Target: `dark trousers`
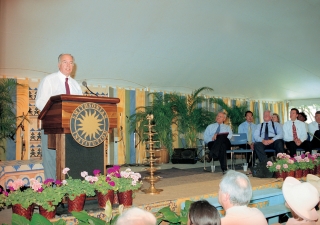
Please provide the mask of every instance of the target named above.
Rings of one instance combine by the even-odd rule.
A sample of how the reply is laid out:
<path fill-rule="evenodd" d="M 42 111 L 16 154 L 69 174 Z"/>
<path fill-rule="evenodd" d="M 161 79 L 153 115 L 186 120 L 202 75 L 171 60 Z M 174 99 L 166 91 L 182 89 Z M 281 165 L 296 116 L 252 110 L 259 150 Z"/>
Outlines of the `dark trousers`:
<path fill-rule="evenodd" d="M 221 137 L 214 141 L 209 142 L 208 144 L 208 148 L 210 151 L 209 155 L 213 160 L 218 159 L 220 163 L 222 171 L 228 170 L 227 169 L 227 163 L 226 150 L 230 149 L 231 148 L 231 144 L 229 139 L 226 137 Z"/>
<path fill-rule="evenodd" d="M 258 142 L 254 143 L 254 151 L 256 154 L 260 162 L 265 162 L 265 164 L 268 160 L 267 156 L 265 152 L 265 149 L 274 149 L 278 155 L 278 153 L 283 153 L 284 151 L 284 141 L 281 139 L 279 139 L 273 142 L 273 143 L 269 145 L 265 145 L 261 142 Z"/>
<path fill-rule="evenodd" d="M 311 148 L 314 149 L 320 148 L 320 139 L 319 141 L 320 137 L 320 130 L 316 130 L 318 131 L 315 131 L 314 136 L 315 136 L 317 137 L 313 137 L 312 141 L 311 142 Z"/>
<path fill-rule="evenodd" d="M 286 147 L 290 152 L 290 156 L 293 157 L 294 157 L 295 154 L 296 156 L 296 152 L 297 148 L 301 148 L 304 149 L 305 152 L 310 152 L 311 154 L 311 145 L 310 141 L 306 141 L 308 140 L 305 141 L 299 146 L 298 147 L 294 141 L 286 142 L 285 143 Z"/>

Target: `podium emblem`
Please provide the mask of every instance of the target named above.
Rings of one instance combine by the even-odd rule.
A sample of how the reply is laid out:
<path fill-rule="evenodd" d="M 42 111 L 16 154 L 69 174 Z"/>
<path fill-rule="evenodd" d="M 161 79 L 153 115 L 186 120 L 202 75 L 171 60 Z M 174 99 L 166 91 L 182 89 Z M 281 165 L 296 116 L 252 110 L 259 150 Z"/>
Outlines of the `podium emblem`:
<path fill-rule="evenodd" d="M 70 121 L 70 127 L 71 133 L 75 141 L 79 144 L 86 147 L 94 147 L 99 145 L 105 140 L 106 140 L 109 128 L 109 123 L 108 116 L 105 110 L 99 105 L 91 102 L 87 102 L 80 105 L 74 110 L 71 116 Z"/>

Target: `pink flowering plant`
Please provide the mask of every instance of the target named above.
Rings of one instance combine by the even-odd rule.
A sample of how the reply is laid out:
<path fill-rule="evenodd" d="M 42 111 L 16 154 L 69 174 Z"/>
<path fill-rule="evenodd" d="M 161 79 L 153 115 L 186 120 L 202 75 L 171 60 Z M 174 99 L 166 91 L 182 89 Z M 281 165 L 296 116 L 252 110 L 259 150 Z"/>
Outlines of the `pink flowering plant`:
<path fill-rule="evenodd" d="M 134 172 L 129 168 L 128 168 L 124 171 L 120 171 L 120 178 L 118 178 L 117 184 L 118 188 L 118 192 L 122 192 L 130 190 L 137 190 L 142 186 L 141 175 L 140 173 L 136 173 Z"/>
<path fill-rule="evenodd" d="M 117 189 L 117 184 L 116 186 L 117 178 L 120 177 L 120 173 L 117 172 L 117 166 L 113 166 L 115 167 L 110 168 L 107 170 L 108 174 L 106 175 L 102 175 L 100 170 L 94 170 L 93 173 L 95 178 L 96 176 L 96 180 L 94 183 L 95 190 L 103 194 L 104 196 L 109 190 L 113 190 L 116 191 Z"/>
<path fill-rule="evenodd" d="M 50 179 L 51 178 L 47 179 L 42 183 L 38 182 L 37 180 L 33 179 L 30 180 L 33 188 L 37 191 L 36 198 L 36 204 L 43 207 L 45 210 L 49 211 L 53 211 L 57 205 L 61 202 L 66 193 L 64 191 L 62 187 L 62 182 L 58 180 Z"/>
<path fill-rule="evenodd" d="M 86 196 L 95 196 L 95 191 L 94 193 L 95 188 L 93 184 L 95 178 L 93 176 L 89 176 L 87 172 L 85 171 L 81 172 L 81 177 L 85 178 L 83 179 L 85 180 L 78 179 L 74 179 L 68 174 L 69 168 L 64 168 L 62 172 L 64 174 L 68 176 L 68 178 L 62 181 L 62 189 L 63 191 L 70 200 L 74 200 L 76 197 L 81 195 L 82 194 L 86 194 Z"/>
<path fill-rule="evenodd" d="M 22 179 L 18 179 L 13 182 L 11 181 L 7 184 L 9 191 L 7 194 L 5 191 L 6 198 L 5 203 L 8 207 L 10 205 L 21 204 L 22 207 L 26 209 L 31 205 L 36 202 L 36 195 L 37 190 L 31 186 L 30 187 L 30 188 L 26 186 Z"/>
<path fill-rule="evenodd" d="M 308 152 L 304 153 L 306 154 L 302 154 L 298 156 L 295 156 L 294 159 L 296 163 L 298 169 L 304 170 L 307 169 L 313 169 L 318 161 L 316 159 L 317 155 L 312 155 Z"/>
<path fill-rule="evenodd" d="M 287 172 L 296 170 L 296 165 L 294 159 L 290 158 L 290 155 L 288 155 L 285 153 L 279 153 L 278 152 L 277 157 L 275 162 L 269 161 L 267 163 L 267 168 L 272 172 Z"/>
<path fill-rule="evenodd" d="M 0 210 L 1 212 L 2 208 L 3 210 L 6 204 L 6 199 L 8 195 L 8 191 L 7 193 L 6 190 L 1 188 L 0 186 Z"/>

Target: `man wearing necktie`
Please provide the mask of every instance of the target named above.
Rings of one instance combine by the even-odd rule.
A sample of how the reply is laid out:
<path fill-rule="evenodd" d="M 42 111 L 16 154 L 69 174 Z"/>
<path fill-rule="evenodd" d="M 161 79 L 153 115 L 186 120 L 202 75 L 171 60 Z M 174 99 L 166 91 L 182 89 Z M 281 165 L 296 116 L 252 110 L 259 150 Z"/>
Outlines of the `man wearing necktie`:
<path fill-rule="evenodd" d="M 254 142 L 253 135 L 256 128 L 256 124 L 253 123 L 253 113 L 250 111 L 246 111 L 245 116 L 246 121 L 245 121 L 239 125 L 238 129 L 238 133 L 245 133 L 247 136 L 247 141 L 248 141 L 246 145 L 241 145 L 238 147 L 245 149 L 254 149 Z M 249 162 L 250 156 L 249 154 L 247 158 L 248 166 L 249 168 L 252 164 L 252 162 Z"/>
<path fill-rule="evenodd" d="M 268 159 L 265 152 L 265 149 L 272 149 L 276 150 L 277 153 L 282 153 L 284 152 L 283 131 L 281 125 L 277 122 L 272 122 L 271 119 L 271 112 L 268 110 L 264 112 L 263 116 L 264 122 L 261 124 L 257 125 L 257 126 L 254 133 L 254 141 L 255 139 L 254 147 L 254 151 L 256 154 L 260 162 L 266 163 Z"/>
<path fill-rule="evenodd" d="M 74 57 L 70 54 L 61 54 L 58 58 L 58 65 L 59 71 L 55 73 L 48 75 L 42 79 L 39 85 L 37 90 L 36 101 L 36 107 L 41 111 L 45 106 L 50 97 L 57 95 L 64 94 L 83 95 L 80 85 L 70 76 L 72 72 L 74 65 Z M 56 179 L 56 151 L 52 149 L 48 149 L 48 136 L 44 134 L 43 129 L 41 132 L 41 147 L 45 179 L 49 178 Z"/>
<path fill-rule="evenodd" d="M 219 160 L 222 171 L 224 174 L 227 170 L 227 163 L 226 150 L 230 149 L 231 145 L 230 140 L 232 137 L 232 131 L 230 127 L 230 126 L 224 124 L 224 120 L 225 122 L 227 115 L 223 112 L 219 112 L 217 116 L 216 117 L 216 123 L 212 124 L 209 125 L 206 129 L 204 133 L 204 140 L 207 144 L 210 151 L 207 161 L 208 162 L 209 162 L 214 158 L 218 158 Z"/>
<path fill-rule="evenodd" d="M 290 112 L 290 118 L 291 120 L 286 121 L 283 126 L 284 135 L 284 139 L 287 150 L 289 150 L 291 158 L 292 156 L 293 158 L 295 154 L 296 156 L 296 149 L 299 148 L 303 148 L 306 152 L 310 152 L 311 150 L 311 146 L 310 141 L 307 140 L 307 133 L 305 125 L 305 123 L 297 119 L 299 114 L 299 113 L 298 109 L 294 108 L 292 108 Z"/>
<path fill-rule="evenodd" d="M 311 144 L 312 149 L 320 148 L 320 111 L 317 111 L 315 114 L 315 121 L 311 122 L 308 126 L 308 129 L 310 134 L 310 138 Z"/>

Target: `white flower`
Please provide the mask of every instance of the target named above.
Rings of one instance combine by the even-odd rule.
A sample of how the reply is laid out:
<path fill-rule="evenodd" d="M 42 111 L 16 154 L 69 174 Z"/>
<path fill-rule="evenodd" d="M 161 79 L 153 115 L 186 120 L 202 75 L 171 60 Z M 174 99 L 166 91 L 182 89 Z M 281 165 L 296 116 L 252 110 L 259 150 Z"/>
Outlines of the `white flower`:
<path fill-rule="evenodd" d="M 82 172 L 81 173 L 81 177 L 86 178 L 84 177 L 88 176 L 88 172 L 84 171 Z"/>

